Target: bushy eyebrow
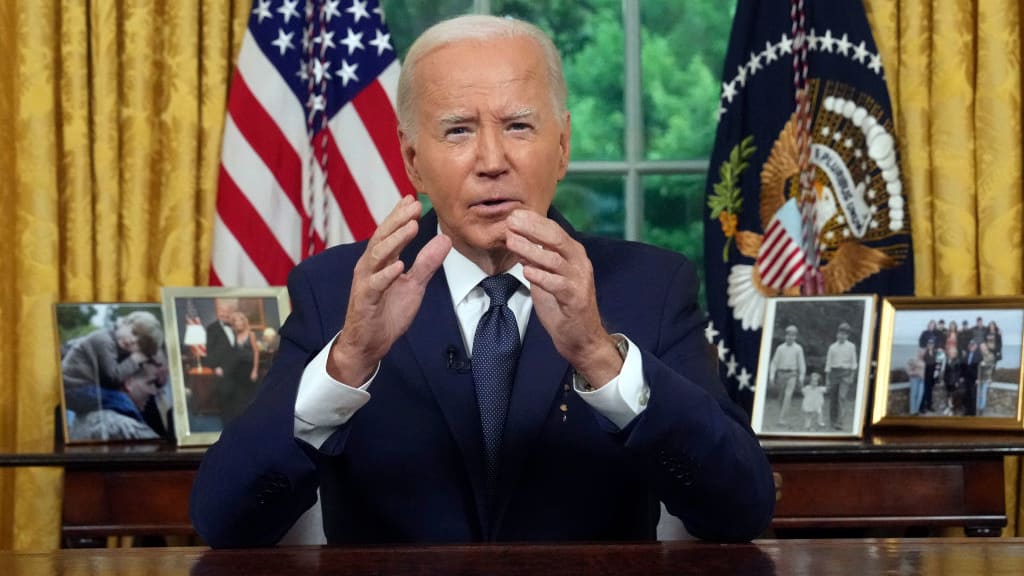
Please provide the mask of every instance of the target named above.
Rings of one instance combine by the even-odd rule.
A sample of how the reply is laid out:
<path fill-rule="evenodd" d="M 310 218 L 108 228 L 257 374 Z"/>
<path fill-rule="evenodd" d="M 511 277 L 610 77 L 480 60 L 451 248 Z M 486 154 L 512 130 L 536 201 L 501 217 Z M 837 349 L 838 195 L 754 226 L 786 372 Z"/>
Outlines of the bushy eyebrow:
<path fill-rule="evenodd" d="M 470 115 L 455 113 L 451 113 L 440 116 L 439 123 L 443 126 L 449 126 L 474 122 L 478 119 L 476 115 Z M 536 111 L 531 107 L 523 107 L 504 115 L 501 119 L 504 122 L 519 120 L 533 116 Z"/>
<path fill-rule="evenodd" d="M 523 107 L 505 116 L 502 120 L 507 121 L 518 120 L 532 116 L 535 114 L 535 110 L 530 107 Z"/>
<path fill-rule="evenodd" d="M 475 116 L 464 115 L 460 114 L 445 114 L 439 118 L 439 123 L 444 126 L 462 124 L 475 120 Z"/>

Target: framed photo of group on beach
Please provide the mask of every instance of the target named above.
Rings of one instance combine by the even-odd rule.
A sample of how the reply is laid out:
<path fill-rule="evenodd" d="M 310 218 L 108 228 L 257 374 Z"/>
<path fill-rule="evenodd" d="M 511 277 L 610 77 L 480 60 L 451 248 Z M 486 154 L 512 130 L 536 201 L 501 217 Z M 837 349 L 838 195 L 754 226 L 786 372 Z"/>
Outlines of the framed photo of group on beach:
<path fill-rule="evenodd" d="M 877 375 L 872 424 L 920 427 L 979 429 L 1021 429 L 1024 425 L 1021 395 L 1024 316 L 1024 297 L 935 298 L 897 297 L 885 299 L 882 306 Z"/>
<path fill-rule="evenodd" d="M 767 302 L 753 406 L 752 427 L 760 436 L 860 438 L 863 430 L 874 328 L 875 295 L 846 295 L 840 296 L 770 298 Z"/>

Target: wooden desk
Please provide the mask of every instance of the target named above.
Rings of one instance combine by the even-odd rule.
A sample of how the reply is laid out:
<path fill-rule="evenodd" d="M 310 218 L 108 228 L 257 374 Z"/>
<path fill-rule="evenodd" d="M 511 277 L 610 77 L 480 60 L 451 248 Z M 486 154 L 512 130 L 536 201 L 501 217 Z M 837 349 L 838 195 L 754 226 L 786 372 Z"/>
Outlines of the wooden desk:
<path fill-rule="evenodd" d="M 1007 523 L 1004 487 L 1004 456 L 1024 454 L 1024 436 L 1017 434 L 962 434 L 907 432 L 868 435 L 864 440 L 832 441 L 764 440 L 763 444 L 776 474 L 778 499 L 773 528 L 960 526 L 971 536 L 996 536 Z"/>
<path fill-rule="evenodd" d="M 1007 522 L 1003 488 L 1003 457 L 1024 454 L 1024 436 L 1012 434 L 888 434 L 849 441 L 821 440 L 767 440 L 763 442 L 779 481 L 779 496 L 773 528 L 895 527 L 904 526 L 963 526 L 971 536 L 995 536 Z M 73 446 L 59 449 L 52 454 L 0 455 L 0 465 L 62 466 L 66 469 L 62 536 L 70 538 L 150 534 L 192 534 L 187 505 L 194 474 L 202 456 L 202 450 L 152 445 Z"/>
<path fill-rule="evenodd" d="M 63 508 L 62 541 L 67 542 L 79 538 L 101 538 L 109 536 L 129 536 L 147 534 L 194 535 L 188 513 L 188 502 L 195 472 L 202 457 L 203 448 L 179 448 L 157 443 L 141 444 L 77 445 L 57 448 L 51 454 L 0 454 L 0 466 L 61 466 L 65 469 Z"/>
<path fill-rule="evenodd" d="M 731 575 L 736 576 L 894 574 L 910 576 L 1018 576 L 1024 572 L 1024 539 L 810 540 L 763 541 L 741 545 L 720 545 L 692 542 L 636 544 L 542 544 L 356 548 L 290 548 L 214 551 L 198 548 L 157 548 L 122 550 L 66 550 L 39 554 L 0 552 L 0 574 L 15 576 L 54 576 L 64 574 L 99 574 L 118 576 L 142 574 L 208 576 L 256 576 L 286 574 L 313 576 L 343 573 L 393 575 L 429 574 L 490 575 L 585 574 L 644 575 Z"/>

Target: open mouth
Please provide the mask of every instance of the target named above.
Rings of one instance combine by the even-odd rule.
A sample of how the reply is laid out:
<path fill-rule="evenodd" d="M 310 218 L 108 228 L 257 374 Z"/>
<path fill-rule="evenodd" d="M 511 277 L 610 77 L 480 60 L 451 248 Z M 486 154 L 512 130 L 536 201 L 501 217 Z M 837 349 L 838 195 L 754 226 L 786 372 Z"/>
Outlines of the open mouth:
<path fill-rule="evenodd" d="M 511 201 L 503 198 L 498 199 L 494 199 L 488 200 L 481 202 L 482 205 L 487 206 L 498 206 L 502 204 Z"/>

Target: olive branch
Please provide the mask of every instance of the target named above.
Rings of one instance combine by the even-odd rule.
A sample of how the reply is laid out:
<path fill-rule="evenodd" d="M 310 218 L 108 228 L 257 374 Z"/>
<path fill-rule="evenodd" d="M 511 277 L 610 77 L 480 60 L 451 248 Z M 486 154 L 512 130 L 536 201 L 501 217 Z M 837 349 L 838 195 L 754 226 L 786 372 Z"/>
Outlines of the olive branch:
<path fill-rule="evenodd" d="M 753 144 L 753 136 L 748 136 L 731 149 L 728 160 L 722 163 L 719 169 L 719 181 L 713 185 L 714 192 L 709 197 L 707 201 L 711 219 L 716 219 L 722 222 L 723 230 L 727 238 L 723 251 L 723 262 L 728 262 L 729 249 L 732 244 L 736 229 L 736 223 L 743 205 L 742 189 L 739 183 L 741 175 L 748 167 L 748 161 L 757 149 Z"/>

